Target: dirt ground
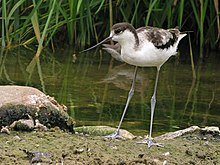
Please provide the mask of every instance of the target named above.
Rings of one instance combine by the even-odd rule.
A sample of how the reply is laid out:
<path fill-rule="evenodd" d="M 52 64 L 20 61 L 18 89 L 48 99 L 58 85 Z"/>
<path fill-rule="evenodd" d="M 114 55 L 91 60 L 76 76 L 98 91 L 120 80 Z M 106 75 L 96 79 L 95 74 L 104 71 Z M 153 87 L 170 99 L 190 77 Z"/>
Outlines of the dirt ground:
<path fill-rule="evenodd" d="M 78 134 L 78 135 L 67 132 L 55 128 L 45 132 L 34 131 L 30 132 L 18 132 L 12 131 L 10 134 L 0 133 L 0 165 L 15 164 L 23 165 L 36 164 L 54 164 L 59 165 L 63 164 L 68 165 L 114 165 L 151 164 L 169 164 L 184 164 L 207 165 L 220 164 L 220 137 L 215 135 L 208 134 L 202 135 L 198 131 L 192 134 L 189 134 L 170 140 L 159 141 L 164 144 L 164 147 L 154 147 L 149 148 L 144 144 L 137 144 L 135 143 L 141 139 L 137 138 L 132 140 L 112 140 L 104 139 L 103 137 Z"/>

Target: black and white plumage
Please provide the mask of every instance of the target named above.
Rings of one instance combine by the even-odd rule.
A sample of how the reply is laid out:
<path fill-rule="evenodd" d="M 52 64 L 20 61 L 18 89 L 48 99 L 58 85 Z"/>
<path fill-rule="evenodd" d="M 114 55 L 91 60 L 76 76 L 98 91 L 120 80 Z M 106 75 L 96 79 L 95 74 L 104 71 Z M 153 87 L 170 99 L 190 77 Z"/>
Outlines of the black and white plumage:
<path fill-rule="evenodd" d="M 159 28 L 151 27 L 141 27 L 136 30 L 131 24 L 125 23 L 118 23 L 113 26 L 110 36 L 113 40 L 118 42 L 121 46 L 121 57 L 123 61 L 129 64 L 137 66 L 141 66 L 145 67 L 154 66 L 160 68 L 167 59 L 171 56 L 176 54 L 177 46 L 179 42 L 186 34 L 182 34 L 178 29 L 169 29 L 167 30 Z"/>
<path fill-rule="evenodd" d="M 159 145 L 159 144 L 152 142 L 152 130 L 154 113 L 156 102 L 156 95 L 159 73 L 161 67 L 171 56 L 176 54 L 177 47 L 181 39 L 187 35 L 181 32 L 176 28 L 164 30 L 166 29 L 151 27 L 143 27 L 136 29 L 129 23 L 118 23 L 113 26 L 109 37 L 104 40 L 96 45 L 88 49 L 84 50 L 85 51 L 92 49 L 101 44 L 111 39 L 112 40 L 117 42 L 117 44 L 112 46 L 105 44 L 103 49 L 110 53 L 112 56 L 118 60 L 123 61 L 131 65 L 135 66 L 134 76 L 131 88 L 129 92 L 126 104 L 119 124 L 116 132 L 105 137 L 116 138 L 121 135 L 119 135 L 119 131 L 126 112 L 131 99 L 134 93 L 135 85 L 135 81 L 138 67 L 157 67 L 157 73 L 155 82 L 154 91 L 153 95 L 151 99 L 151 111 L 150 130 L 149 137 L 146 142 L 150 148 L 153 145 Z"/>

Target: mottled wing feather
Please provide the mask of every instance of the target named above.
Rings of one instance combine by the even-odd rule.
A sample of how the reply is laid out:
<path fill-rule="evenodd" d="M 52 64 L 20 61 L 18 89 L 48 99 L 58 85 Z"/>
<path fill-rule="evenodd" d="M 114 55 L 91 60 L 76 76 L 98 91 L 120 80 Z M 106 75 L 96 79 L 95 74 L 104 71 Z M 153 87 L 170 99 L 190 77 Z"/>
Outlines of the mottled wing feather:
<path fill-rule="evenodd" d="M 152 42 L 155 47 L 159 49 L 165 49 L 169 48 L 169 47 L 174 45 L 174 43 L 178 40 L 179 30 L 175 28 L 166 30 L 165 29 L 149 27 L 149 26 L 147 27 L 142 27 L 138 29 L 137 28 L 137 33 L 144 33 L 143 37 L 144 36 L 149 42 Z M 142 40 L 144 40 L 143 38 Z"/>

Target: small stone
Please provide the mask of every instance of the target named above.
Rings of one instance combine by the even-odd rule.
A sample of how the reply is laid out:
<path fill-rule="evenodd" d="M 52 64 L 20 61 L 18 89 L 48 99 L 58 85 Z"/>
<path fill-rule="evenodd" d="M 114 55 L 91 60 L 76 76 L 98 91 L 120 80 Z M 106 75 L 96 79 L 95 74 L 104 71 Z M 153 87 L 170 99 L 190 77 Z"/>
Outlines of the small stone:
<path fill-rule="evenodd" d="M 167 152 L 162 155 L 166 156 L 169 156 L 170 154 L 170 152 Z"/>
<path fill-rule="evenodd" d="M 72 152 L 75 154 L 79 154 L 85 151 L 84 150 L 83 148 L 82 148 L 80 149 L 76 149 Z"/>
<path fill-rule="evenodd" d="M 209 145 L 209 141 L 205 141 L 203 145 Z"/>
<path fill-rule="evenodd" d="M 138 158 L 143 158 L 144 154 L 145 153 L 140 153 L 138 156 Z"/>
<path fill-rule="evenodd" d="M 20 141 L 22 139 L 20 137 L 16 135 L 15 137 L 14 135 L 14 139 Z"/>
<path fill-rule="evenodd" d="M 89 137 L 90 135 L 89 134 L 85 134 L 84 136 Z"/>
<path fill-rule="evenodd" d="M 207 140 L 207 137 L 203 137 L 202 140 Z"/>
<path fill-rule="evenodd" d="M 17 121 L 14 121 L 10 126 L 10 128 L 13 128 L 15 130 L 28 131 L 32 131 L 34 128 L 34 123 L 32 119 L 21 119 Z"/>
<path fill-rule="evenodd" d="M 193 154 L 192 150 L 188 149 L 187 149 L 185 153 L 190 156 L 194 155 Z"/>
<path fill-rule="evenodd" d="M 119 160 L 117 164 L 118 165 L 126 165 L 126 162 L 123 160 Z"/>
<path fill-rule="evenodd" d="M 44 125 L 39 122 L 40 121 L 36 119 L 35 122 L 36 123 L 34 127 L 34 128 L 39 130 L 42 131 L 48 131 L 48 128 Z"/>
<path fill-rule="evenodd" d="M 201 159 L 205 159 L 206 155 L 206 153 L 202 151 L 199 151 L 196 155 L 197 157 Z"/>
<path fill-rule="evenodd" d="M 7 126 L 4 127 L 3 125 L 2 128 L 0 132 L 3 133 L 10 134 L 9 127 Z"/>
<path fill-rule="evenodd" d="M 161 165 L 163 163 L 158 159 L 153 159 L 152 164 L 155 165 Z"/>
<path fill-rule="evenodd" d="M 190 159 L 189 164 L 195 165 L 196 164 L 192 159 L 191 161 Z"/>
<path fill-rule="evenodd" d="M 111 147 L 112 149 L 117 150 L 119 148 L 116 146 Z"/>
<path fill-rule="evenodd" d="M 167 160 L 166 160 L 161 164 L 163 165 L 167 165 Z"/>

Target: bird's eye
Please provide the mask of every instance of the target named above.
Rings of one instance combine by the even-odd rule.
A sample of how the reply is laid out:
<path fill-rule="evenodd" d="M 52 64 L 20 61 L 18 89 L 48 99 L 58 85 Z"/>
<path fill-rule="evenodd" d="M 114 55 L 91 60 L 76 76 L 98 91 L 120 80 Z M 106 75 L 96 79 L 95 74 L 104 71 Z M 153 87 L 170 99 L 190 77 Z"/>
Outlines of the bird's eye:
<path fill-rule="evenodd" d="M 122 30 L 120 29 L 115 29 L 114 33 L 115 31 L 115 34 L 118 34 L 122 32 Z"/>

